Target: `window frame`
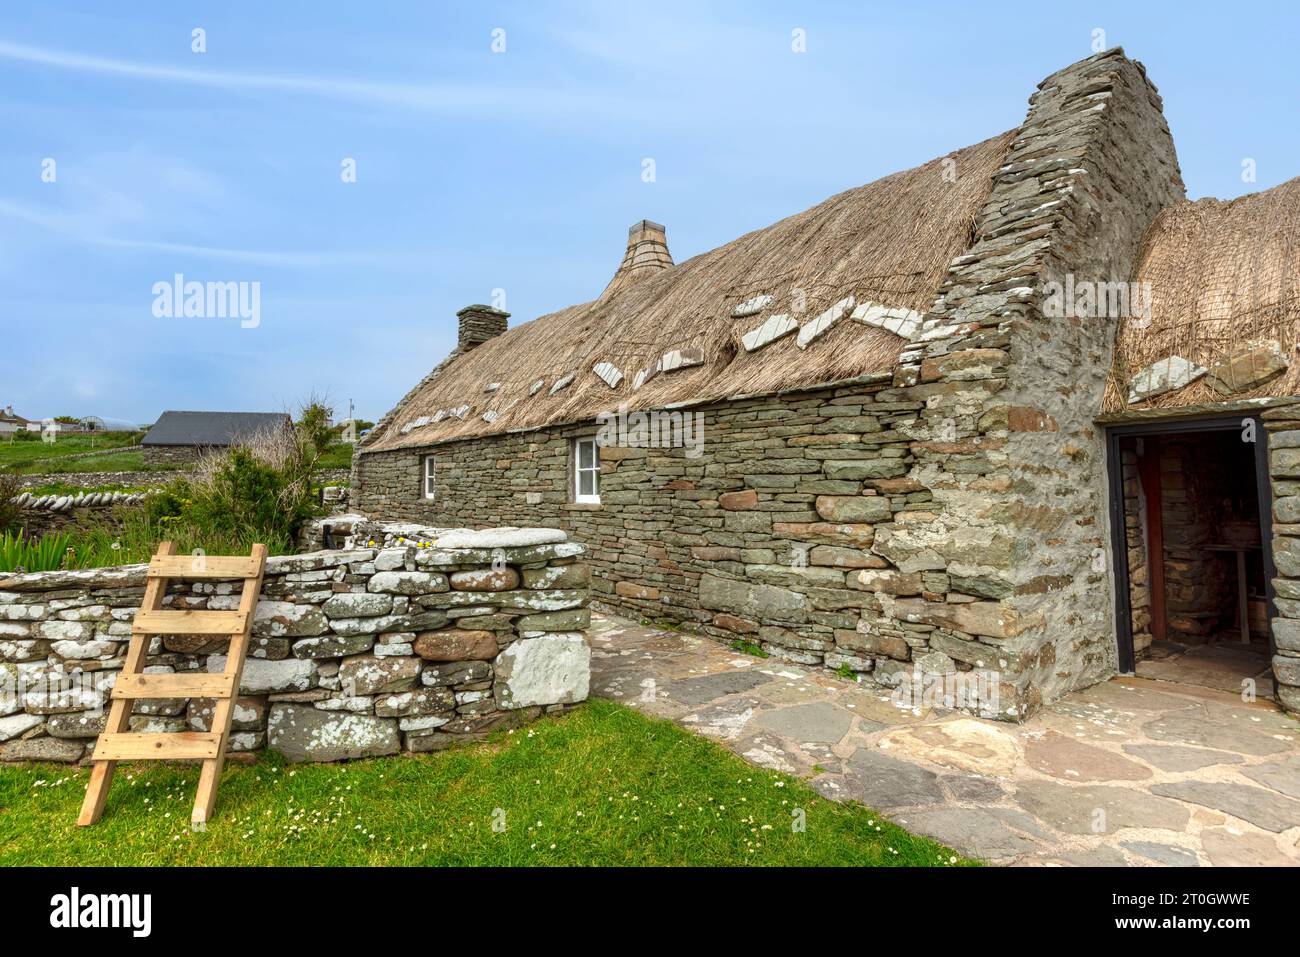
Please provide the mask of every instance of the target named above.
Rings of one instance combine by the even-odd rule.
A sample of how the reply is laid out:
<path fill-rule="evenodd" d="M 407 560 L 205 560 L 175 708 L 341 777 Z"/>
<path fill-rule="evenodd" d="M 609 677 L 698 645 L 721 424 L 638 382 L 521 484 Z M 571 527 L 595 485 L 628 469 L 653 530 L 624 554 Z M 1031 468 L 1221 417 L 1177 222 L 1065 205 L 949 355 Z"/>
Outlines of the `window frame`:
<path fill-rule="evenodd" d="M 435 455 L 426 455 L 421 457 L 422 496 L 423 500 L 431 502 L 436 500 L 436 486 L 437 468 Z M 431 480 L 433 484 L 432 490 L 430 486 Z"/>
<path fill-rule="evenodd" d="M 573 448 L 572 458 L 573 468 L 573 502 L 577 504 L 601 505 L 600 490 L 600 463 L 599 446 L 595 436 L 575 437 L 572 442 Z M 584 467 L 581 463 L 581 449 L 584 444 L 591 447 L 593 465 Z M 582 493 L 582 478 L 584 473 L 591 474 L 593 493 Z"/>

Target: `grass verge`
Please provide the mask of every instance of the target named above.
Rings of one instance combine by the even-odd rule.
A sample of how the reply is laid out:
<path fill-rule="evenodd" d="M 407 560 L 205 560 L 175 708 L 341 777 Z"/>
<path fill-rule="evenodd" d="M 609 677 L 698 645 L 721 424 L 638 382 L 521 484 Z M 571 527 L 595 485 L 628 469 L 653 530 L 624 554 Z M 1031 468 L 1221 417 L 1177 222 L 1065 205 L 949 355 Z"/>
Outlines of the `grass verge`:
<path fill-rule="evenodd" d="M 716 744 L 612 702 L 594 699 L 581 708 L 473 746 L 436 754 L 329 765 L 287 765 L 273 756 L 225 770 L 215 818 L 201 834 L 187 827 L 199 769 L 169 765 L 120 765 L 102 822 L 87 829 L 74 824 L 89 774 L 84 768 L 0 766 L 0 865 L 710 865 L 946 866 L 967 863 L 947 848 L 893 826 L 865 807 L 828 801 L 796 778 L 751 766 Z"/>

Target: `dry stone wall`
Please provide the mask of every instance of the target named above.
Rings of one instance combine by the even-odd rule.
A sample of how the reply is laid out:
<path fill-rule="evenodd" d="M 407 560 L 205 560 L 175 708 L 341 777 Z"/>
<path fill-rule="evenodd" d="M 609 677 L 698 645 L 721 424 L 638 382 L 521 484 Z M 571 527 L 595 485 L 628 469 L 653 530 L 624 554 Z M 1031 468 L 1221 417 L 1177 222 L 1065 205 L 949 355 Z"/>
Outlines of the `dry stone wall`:
<path fill-rule="evenodd" d="M 1300 712 L 1300 405 L 1287 405 L 1263 411 L 1260 415 L 1268 434 L 1268 442 L 1273 524 L 1272 555 L 1276 576 L 1273 581 L 1277 617 L 1272 620 L 1274 647 L 1273 669 L 1279 702 L 1291 713 Z"/>
<path fill-rule="evenodd" d="M 554 529 L 493 529 L 471 532 L 367 524 L 350 528 L 355 547 L 269 559 L 234 718 L 231 751 L 252 751 L 269 745 L 295 761 L 326 761 L 435 750 L 566 708 L 587 698 L 590 656 L 586 638 L 589 573 L 581 546 Z M 146 565 L 0 577 L 0 761 L 79 761 L 86 757 L 105 721 L 107 699 L 125 655 L 132 619 L 142 600 Z M 224 667 L 225 640 L 188 636 L 155 638 L 145 668 L 150 673 L 216 671 Z M 133 731 L 208 730 L 212 701 L 138 701 L 130 723 Z M 165 602 L 174 609 L 233 609 L 238 601 L 238 583 L 201 582 L 176 585 Z"/>
<path fill-rule="evenodd" d="M 688 622 L 699 631 L 730 641 L 744 640 L 781 659 L 867 673 L 890 685 L 916 661 L 951 672 L 972 670 L 978 662 L 955 661 L 936 649 L 937 626 L 893 614 L 901 602 L 928 601 L 948 606 L 950 626 L 1002 633 L 978 594 L 978 574 L 954 585 L 942 563 L 916 562 L 893 544 L 934 508 L 933 493 L 910 475 L 915 463 L 913 432 L 921 422 L 929 391 L 923 387 L 895 388 L 891 372 L 836 387 L 720 403 L 696 409 L 700 455 L 685 448 L 601 446 L 600 505 L 572 503 L 572 440 L 594 435 L 595 424 L 517 433 L 421 449 L 360 454 L 353 479 L 353 506 L 363 513 L 426 523 L 555 523 L 588 546 L 595 598 L 630 615 Z M 427 453 L 437 457 L 435 500 L 423 498 L 423 459 Z"/>
<path fill-rule="evenodd" d="M 194 465 L 204 453 L 209 451 L 208 447 L 190 446 L 170 446 L 144 445 L 143 450 L 143 459 L 146 466 L 153 467 L 159 466 L 179 468 Z"/>

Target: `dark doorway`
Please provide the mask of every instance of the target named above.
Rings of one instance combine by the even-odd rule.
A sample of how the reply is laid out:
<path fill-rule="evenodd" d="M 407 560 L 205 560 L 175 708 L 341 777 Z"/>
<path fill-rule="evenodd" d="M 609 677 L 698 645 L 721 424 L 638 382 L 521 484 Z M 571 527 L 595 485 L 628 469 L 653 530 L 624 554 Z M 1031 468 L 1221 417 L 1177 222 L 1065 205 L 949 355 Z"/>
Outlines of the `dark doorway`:
<path fill-rule="evenodd" d="M 1270 618 L 1272 614 L 1270 523 L 1271 504 L 1266 465 L 1266 433 L 1256 419 L 1239 416 L 1157 424 L 1120 426 L 1109 429 L 1112 534 L 1117 582 L 1117 622 L 1121 669 L 1142 676 L 1238 692 L 1248 687 L 1259 697 L 1272 697 Z"/>

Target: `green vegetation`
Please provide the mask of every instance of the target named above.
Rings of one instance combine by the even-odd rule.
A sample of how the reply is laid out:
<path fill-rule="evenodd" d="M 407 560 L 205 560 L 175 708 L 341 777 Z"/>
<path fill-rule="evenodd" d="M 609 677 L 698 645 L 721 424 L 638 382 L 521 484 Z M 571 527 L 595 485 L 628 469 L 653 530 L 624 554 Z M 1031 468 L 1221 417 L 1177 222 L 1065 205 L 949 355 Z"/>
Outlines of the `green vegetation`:
<path fill-rule="evenodd" d="M 730 643 L 730 647 L 745 654 L 761 658 L 767 658 L 771 656 L 757 643 L 741 639 L 736 639 Z"/>
<path fill-rule="evenodd" d="M 80 453 L 137 445 L 143 436 L 142 432 L 97 432 L 62 435 L 55 443 L 45 443 L 34 433 L 18 433 L 10 439 L 0 440 L 0 470 L 24 473 L 79 471 L 115 471 L 138 470 L 143 464 L 140 452 L 125 452 L 118 455 L 92 456 L 88 458 L 59 461 Z M 120 462 L 134 462 L 139 464 L 127 466 Z M 32 438 L 18 439 L 18 435 L 26 435 Z"/>
<path fill-rule="evenodd" d="M 827 801 L 797 778 L 754 767 L 712 742 L 609 701 L 594 700 L 568 715 L 550 718 L 475 746 L 424 756 L 371 760 L 342 765 L 286 765 L 273 757 L 226 768 L 214 818 L 200 834 L 187 828 L 199 768 L 160 764 L 120 765 L 102 822 L 85 829 L 74 825 L 90 772 L 66 767 L 0 767 L 0 864 L 77 866 L 260 865 L 725 865 L 942 866 L 968 863 L 943 846 L 903 831 L 862 806 Z"/>
<path fill-rule="evenodd" d="M 311 481 L 330 442 L 329 410 L 317 402 L 306 406 L 294 430 L 269 432 L 223 453 L 202 458 L 191 475 L 176 478 L 145 498 L 143 506 L 116 508 L 111 518 L 97 517 L 90 526 L 71 530 L 63 562 L 50 567 L 85 568 L 147 561 L 161 541 L 170 539 L 181 553 L 201 549 L 210 554 L 246 554 L 255 542 L 265 543 L 272 554 L 290 553 L 299 527 L 317 512 L 317 489 Z M 0 556 L 0 572 L 21 566 L 35 571 L 31 564 Z M 0 523 L 6 519 L 4 486 L 0 484 Z"/>
<path fill-rule="evenodd" d="M 86 568 L 148 562 L 160 542 L 165 540 L 172 541 L 178 554 L 192 553 L 199 549 L 209 554 L 247 554 L 255 542 L 265 543 L 271 555 L 288 554 L 295 550 L 291 538 L 246 529 L 238 530 L 197 525 L 182 518 L 168 516 L 165 511 L 154 504 L 155 497 L 151 496 L 143 506 L 118 508 L 118 524 L 100 523 L 76 530 L 70 544 L 71 551 L 64 567 Z"/>
<path fill-rule="evenodd" d="M 142 451 L 134 450 L 100 456 L 81 458 L 59 458 L 39 460 L 33 463 L 14 467 L 15 471 L 20 474 L 67 474 L 71 475 L 88 472 L 108 472 L 173 471 L 172 467 L 152 466 L 145 465 Z"/>
<path fill-rule="evenodd" d="M 16 503 L 17 497 L 21 494 L 22 490 L 16 477 L 0 473 L 0 533 L 12 532 L 18 528 L 23 516 L 23 508 Z"/>
<path fill-rule="evenodd" d="M 354 445 L 346 443 L 332 443 L 325 448 L 316 466 L 318 470 L 333 469 L 350 469 L 352 460 Z"/>
<path fill-rule="evenodd" d="M 70 545 L 70 537 L 67 533 L 47 534 L 38 539 L 28 539 L 17 533 L 6 531 L 0 537 L 0 572 L 11 572 L 21 569 L 27 572 L 38 572 L 56 570 L 64 567 Z"/>
<path fill-rule="evenodd" d="M 858 675 L 849 667 L 847 663 L 842 663 L 833 671 L 837 676 L 849 680 L 854 681 L 858 681 Z"/>

